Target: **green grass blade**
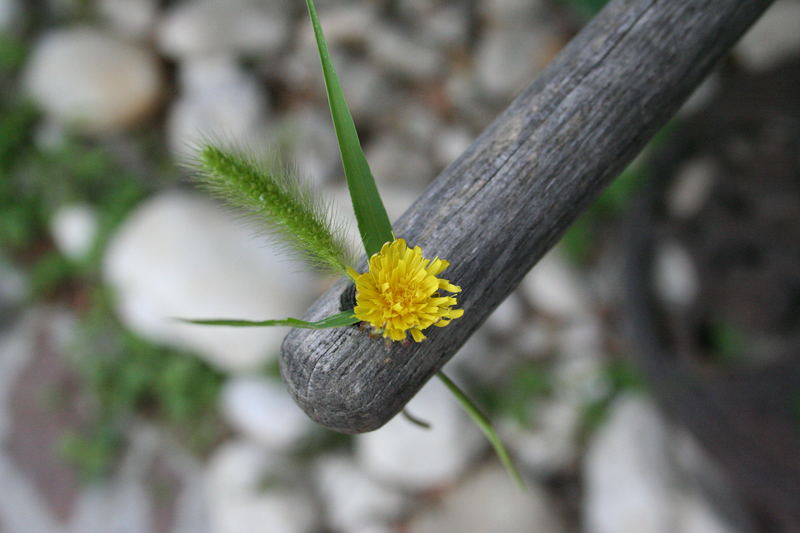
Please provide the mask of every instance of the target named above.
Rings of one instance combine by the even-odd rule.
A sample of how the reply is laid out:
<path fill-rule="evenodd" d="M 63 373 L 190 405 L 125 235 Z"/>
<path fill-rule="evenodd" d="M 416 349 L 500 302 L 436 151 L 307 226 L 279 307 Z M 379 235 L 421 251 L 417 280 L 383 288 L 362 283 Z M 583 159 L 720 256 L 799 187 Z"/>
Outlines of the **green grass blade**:
<path fill-rule="evenodd" d="M 183 322 L 198 325 L 244 327 L 287 326 L 298 328 L 311 329 L 323 329 L 348 326 L 359 322 L 352 310 L 330 316 L 317 322 L 310 322 L 294 318 L 260 321 L 253 321 L 234 319 L 177 319 Z"/>
<path fill-rule="evenodd" d="M 519 472 L 513 462 L 507 450 L 488 419 L 465 393 L 446 375 L 442 371 L 438 371 L 437 376 L 446 386 L 456 398 L 467 413 L 481 429 L 493 447 L 499 459 L 507 471 L 521 489 L 525 490 L 526 486 Z"/>
<path fill-rule="evenodd" d="M 356 129 L 337 75 L 334 68 L 316 11 L 313 0 L 306 0 L 319 52 L 331 114 L 340 150 L 342 162 L 359 230 L 368 257 L 379 252 L 382 244 L 394 240 L 391 224 L 360 144 Z"/>

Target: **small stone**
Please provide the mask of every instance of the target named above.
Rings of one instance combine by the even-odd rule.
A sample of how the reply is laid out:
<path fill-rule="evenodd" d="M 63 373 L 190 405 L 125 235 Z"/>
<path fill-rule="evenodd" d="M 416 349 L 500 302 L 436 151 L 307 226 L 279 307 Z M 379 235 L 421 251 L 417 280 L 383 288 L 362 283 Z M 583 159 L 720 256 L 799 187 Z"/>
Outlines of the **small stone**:
<path fill-rule="evenodd" d="M 434 9 L 423 18 L 418 19 L 421 25 L 420 30 L 425 39 L 439 48 L 462 48 L 468 45 L 470 25 L 469 12 L 457 4 L 434 5 Z M 423 3 L 414 1 L 413 3 L 418 5 Z"/>
<path fill-rule="evenodd" d="M 463 412 L 459 404 L 439 380 L 435 379 L 424 386 L 407 406 L 408 411 L 415 416 L 430 423 L 431 429 L 420 428 L 399 415 L 392 419 L 382 429 L 356 436 L 356 457 L 360 464 L 370 473 L 383 482 L 412 490 L 432 489 L 453 483 L 465 472 L 476 456 L 485 446 L 485 440 L 477 427 Z"/>
<path fill-rule="evenodd" d="M 474 131 L 481 131 L 495 119 L 499 107 L 488 102 L 478 81 L 474 69 L 460 68 L 451 73 L 445 81 L 445 93 L 448 100 L 457 111 L 457 115 L 462 123 L 466 122 Z"/>
<path fill-rule="evenodd" d="M 677 113 L 676 119 L 684 116 L 688 117 L 699 112 L 708 106 L 716 95 L 718 94 L 723 83 L 721 74 L 715 71 L 710 74 L 695 88 L 687 99 L 681 106 Z"/>
<path fill-rule="evenodd" d="M 542 320 L 538 319 L 531 319 L 527 323 L 523 324 L 520 330 L 511 335 L 510 343 L 515 353 L 527 360 L 542 360 L 550 356 L 556 350 L 557 333 Z"/>
<path fill-rule="evenodd" d="M 184 2 L 174 7 L 166 14 L 158 31 L 158 42 L 162 51 L 169 56 L 179 58 L 213 55 L 256 54 L 260 57 L 278 52 L 288 37 L 290 26 L 285 11 L 263 3 L 254 3 L 243 1 L 202 0 L 195 2 Z"/>
<path fill-rule="evenodd" d="M 447 128 L 440 131 L 435 138 L 433 151 L 435 164 L 443 168 L 450 164 L 464 153 L 474 140 L 474 136 L 465 128 Z"/>
<path fill-rule="evenodd" d="M 667 199 L 669 215 L 681 219 L 687 219 L 698 213 L 708 199 L 713 185 L 716 166 L 712 158 L 695 158 L 681 165 L 679 170 L 668 192 Z"/>
<path fill-rule="evenodd" d="M 687 309 L 697 296 L 699 289 L 699 279 L 691 257 L 686 249 L 676 242 L 664 242 L 659 245 L 655 253 L 654 270 L 654 282 L 656 291 L 662 300 L 668 304 Z"/>
<path fill-rule="evenodd" d="M 315 185 L 320 186 L 342 175 L 342 169 L 338 145 L 329 112 L 320 108 L 304 107 L 292 111 L 281 123 L 276 134 L 278 144 L 286 147 L 286 151 L 291 155 L 290 159 L 297 167 L 301 175 Z"/>
<path fill-rule="evenodd" d="M 587 405 L 599 400 L 607 394 L 609 385 L 606 377 L 602 370 L 602 361 L 604 361 L 604 351 L 602 329 L 598 319 L 592 315 L 579 322 L 574 322 L 559 331 L 557 345 L 559 357 L 555 361 L 553 372 L 553 388 L 557 391 L 555 396 L 573 405 Z"/>
<path fill-rule="evenodd" d="M 732 490 L 731 484 L 692 439 L 668 425 L 650 401 L 637 394 L 628 393 L 617 398 L 611 406 L 607 421 L 593 437 L 584 461 L 585 493 L 583 514 L 587 532 L 602 533 L 728 533 L 754 530 L 749 527 L 735 527 L 731 524 L 744 525 L 749 520 L 738 511 L 744 507 Z M 731 515 L 720 515 L 718 509 L 723 509 Z"/>
<path fill-rule="evenodd" d="M 248 438 L 273 450 L 287 450 L 301 441 L 314 426 L 312 422 L 290 397 L 283 384 L 258 377 L 236 377 L 226 382 L 221 395 L 222 412 L 230 424 Z"/>
<path fill-rule="evenodd" d="M 539 398 L 532 398 L 534 415 L 531 427 L 523 427 L 516 421 L 502 420 L 498 423 L 498 427 L 513 455 L 525 469 L 535 473 L 540 477 L 547 478 L 569 469 L 574 463 L 578 455 L 578 431 L 581 420 L 581 412 L 579 407 L 564 401 Z"/>
<path fill-rule="evenodd" d="M 545 255 L 521 283 L 523 293 L 536 308 L 545 313 L 566 321 L 578 320 L 590 313 L 591 308 L 587 292 L 579 277 L 560 250 L 556 248 Z"/>
<path fill-rule="evenodd" d="M 233 441 L 220 447 L 209 462 L 206 487 L 208 497 L 209 533 L 310 533 L 316 530 L 318 512 L 311 503 L 310 495 L 301 488 L 299 481 L 281 456 L 277 456 L 252 443 L 245 441 Z"/>
<path fill-rule="evenodd" d="M 356 249 L 361 250 L 361 238 L 357 226 L 348 189 L 345 184 L 340 184 L 326 188 L 325 197 L 331 199 L 332 209 L 338 219 L 344 222 L 349 242 L 353 243 Z M 391 184 L 379 184 L 379 191 L 383 199 L 390 221 L 394 222 L 411 206 L 418 196 L 414 191 Z"/>
<path fill-rule="evenodd" d="M 470 383 L 475 383 L 484 386 L 494 386 L 503 381 L 514 368 L 517 361 L 511 352 L 502 345 L 497 345 L 491 342 L 484 328 L 479 328 L 456 353 L 452 359 L 445 365 L 444 370 L 452 378 L 457 380 L 462 377 Z"/>
<path fill-rule="evenodd" d="M 149 200 L 135 210 L 112 238 L 104 259 L 104 277 L 115 290 L 119 317 L 132 330 L 150 339 L 193 350 L 218 367 L 231 371 L 253 370 L 277 357 L 286 328 L 237 328 L 202 326 L 178 323 L 174 318 L 235 318 L 258 320 L 302 315 L 315 294 L 311 276 L 299 273 L 302 267 L 279 255 L 232 214 L 207 200 L 194 194 L 165 192 Z"/>
<path fill-rule="evenodd" d="M 406 505 L 405 497 L 398 491 L 378 483 L 367 475 L 355 464 L 351 458 L 343 455 L 322 456 L 316 463 L 314 469 L 315 479 L 325 510 L 328 525 L 336 531 L 347 533 L 355 531 L 367 531 L 371 528 L 388 527 L 390 523 L 399 519 Z"/>
<path fill-rule="evenodd" d="M 183 91 L 171 107 L 167 123 L 167 131 L 171 149 L 178 159 L 193 155 L 198 144 L 209 139 L 218 139 L 225 143 L 234 143 L 239 146 L 254 147 L 262 144 L 265 137 L 265 123 L 268 112 L 264 91 L 253 76 L 243 71 L 232 58 L 219 56 L 182 62 L 179 76 Z"/>
<path fill-rule="evenodd" d="M 504 334 L 510 334 L 516 330 L 525 317 L 525 310 L 516 293 L 513 293 L 503 301 L 489 316 L 486 321 L 486 325 L 492 330 L 497 333 Z"/>
<path fill-rule="evenodd" d="M 73 259 L 80 259 L 86 256 L 92 249 L 97 231 L 97 219 L 93 208 L 85 204 L 76 204 L 61 207 L 55 210 L 50 219 L 50 231 L 56 245 L 63 254 Z"/>
<path fill-rule="evenodd" d="M 145 50 L 119 40 L 96 30 L 85 27 L 48 32 L 35 46 L 25 73 L 26 86 L 32 97 L 51 118 L 87 132 L 100 133 L 128 127 L 142 120 L 152 112 L 161 98 L 163 90 L 162 75 L 156 58 Z"/>
<path fill-rule="evenodd" d="M 480 8 L 483 16 L 493 23 L 502 23 L 519 24 L 520 22 L 531 21 L 539 14 L 543 14 L 548 8 L 543 0 L 488 0 L 480 4 Z"/>
<path fill-rule="evenodd" d="M 389 112 L 396 107 L 399 96 L 400 89 L 371 62 L 360 58 L 349 58 L 345 57 L 344 60 L 336 62 L 337 70 L 340 74 L 347 100 L 358 127 L 361 121 L 377 122 Z"/>
<path fill-rule="evenodd" d="M 528 491 L 520 490 L 502 467 L 494 463 L 485 466 L 472 474 L 453 490 L 445 494 L 441 501 L 424 509 L 412 518 L 408 526 L 409 533 L 440 533 L 447 532 L 470 533 L 517 533 L 525 531 L 534 531 L 544 533 L 560 533 L 566 531 L 562 519 L 557 513 L 545 490 L 533 482 L 528 482 Z"/>
<path fill-rule="evenodd" d="M 476 65 L 475 70 L 480 88 L 492 99 L 505 101 L 527 86 L 544 67 L 549 60 L 555 39 L 547 30 L 538 31 L 526 25 L 514 25 L 493 27 L 482 37 L 476 52 Z"/>
<path fill-rule="evenodd" d="M 345 6 L 337 5 L 319 12 L 320 23 L 325 33 L 326 40 L 329 45 L 363 45 L 367 40 L 370 28 L 377 24 L 375 6 L 371 4 L 364 4 L 355 9 L 351 6 Z M 315 46 L 315 40 L 309 20 L 303 26 L 301 38 Z"/>
<path fill-rule="evenodd" d="M 445 75 L 445 63 L 444 58 L 438 49 L 420 42 L 412 37 L 394 28 L 383 25 L 375 25 L 370 29 L 368 45 L 369 52 L 374 61 L 389 72 L 414 81 L 427 81 Z"/>
<path fill-rule="evenodd" d="M 794 0 L 779 0 L 774 3 L 736 45 L 734 51 L 749 70 L 760 71 L 767 70 L 784 60 L 795 56 L 800 48 L 800 32 L 798 28 L 800 21 L 800 4 Z"/>
<path fill-rule="evenodd" d="M 593 438 L 585 458 L 584 470 L 586 493 L 584 504 L 584 517 L 587 531 L 598 533 L 673 533 L 672 485 L 674 481 L 674 473 L 667 460 L 669 446 L 668 433 L 661 416 L 649 402 L 636 395 L 626 395 L 617 399 L 612 405 L 608 420 Z"/>
<path fill-rule="evenodd" d="M 158 15 L 158 0 L 100 0 L 97 6 L 98 12 L 115 31 L 129 38 L 143 40 L 149 38 L 154 30 L 154 26 Z"/>
<path fill-rule="evenodd" d="M 0 31 L 5 31 L 12 30 L 17 24 L 22 13 L 20 7 L 19 0 L 0 0 Z"/>
<path fill-rule="evenodd" d="M 0 328 L 4 325 L 5 321 L 11 319 L 13 315 L 12 311 L 17 305 L 22 303 L 27 293 L 27 282 L 24 274 L 16 267 L 6 260 L 6 258 L 0 253 L 0 318 Z"/>
<path fill-rule="evenodd" d="M 426 155 L 435 141 L 439 132 L 443 127 L 438 117 L 430 107 L 422 105 L 418 102 L 411 101 L 398 105 L 399 112 L 389 117 L 386 122 L 391 123 L 391 129 L 395 131 L 413 146 L 416 153 Z"/>
<path fill-rule="evenodd" d="M 403 138 L 393 133 L 387 133 L 368 145 L 366 155 L 375 178 L 379 184 L 390 183 L 421 192 L 427 184 L 435 178 L 432 164 L 426 155 L 420 152 L 419 148 Z"/>

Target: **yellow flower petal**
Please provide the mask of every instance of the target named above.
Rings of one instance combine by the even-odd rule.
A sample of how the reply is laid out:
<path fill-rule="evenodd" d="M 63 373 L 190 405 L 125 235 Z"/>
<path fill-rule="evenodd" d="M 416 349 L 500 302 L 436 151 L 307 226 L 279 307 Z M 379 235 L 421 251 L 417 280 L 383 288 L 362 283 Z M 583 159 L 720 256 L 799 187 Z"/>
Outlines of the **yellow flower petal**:
<path fill-rule="evenodd" d="M 409 248 L 404 238 L 382 245 L 380 252 L 369 258 L 369 271 L 361 274 L 349 270 L 348 274 L 356 281 L 356 300 L 355 315 L 358 319 L 369 323 L 376 333 L 380 331 L 383 337 L 395 341 L 404 340 L 409 332 L 417 343 L 427 338 L 422 331 L 433 325 L 445 327 L 450 321 L 463 315 L 463 309 L 452 309 L 457 303 L 456 297 L 440 296 L 439 291 L 454 293 L 460 292 L 460 287 L 436 276 L 449 266 L 448 262 L 437 257 L 431 261 L 424 258 L 420 247 Z"/>

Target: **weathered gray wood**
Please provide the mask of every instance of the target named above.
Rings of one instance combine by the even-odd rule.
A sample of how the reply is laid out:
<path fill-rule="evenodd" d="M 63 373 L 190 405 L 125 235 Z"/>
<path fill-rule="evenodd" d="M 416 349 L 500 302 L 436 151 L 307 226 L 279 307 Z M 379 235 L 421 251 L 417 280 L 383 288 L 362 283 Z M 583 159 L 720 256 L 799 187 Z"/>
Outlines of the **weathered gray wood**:
<path fill-rule="evenodd" d="M 458 302 L 467 312 L 447 327 L 428 329 L 429 338 L 421 344 L 384 346 L 383 341 L 370 339 L 355 327 L 329 330 L 293 330 L 284 341 L 281 368 L 290 391 L 301 407 L 317 422 L 334 430 L 351 433 L 376 429 L 393 417 L 432 375 L 441 368 L 609 181 L 630 162 L 659 127 L 663 125 L 719 59 L 770 4 L 770 0 L 614 0 L 598 15 L 455 163 L 449 166 L 395 225 L 396 234 L 421 247 L 427 256 L 437 255 L 452 261 L 446 277 L 464 288 Z M 340 295 L 347 283 L 343 279 L 315 304 L 305 318 L 315 320 L 338 311 Z"/>

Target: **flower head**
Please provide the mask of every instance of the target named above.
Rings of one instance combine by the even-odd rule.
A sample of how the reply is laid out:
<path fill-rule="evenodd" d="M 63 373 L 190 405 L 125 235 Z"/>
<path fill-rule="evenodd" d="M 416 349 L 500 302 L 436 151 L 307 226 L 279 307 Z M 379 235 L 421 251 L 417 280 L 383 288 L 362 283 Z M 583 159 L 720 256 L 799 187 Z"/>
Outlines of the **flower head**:
<path fill-rule="evenodd" d="M 375 331 L 382 333 L 383 337 L 396 341 L 405 339 L 409 332 L 415 341 L 420 342 L 427 337 L 421 331 L 433 325 L 440 327 L 446 326 L 450 321 L 463 315 L 463 309 L 452 309 L 457 303 L 456 297 L 440 295 L 439 290 L 457 294 L 461 289 L 447 280 L 435 277 L 449 266 L 449 262 L 436 258 L 432 260 L 423 258 L 421 247 L 408 248 L 405 239 L 397 239 L 392 242 L 384 244 L 379 252 L 369 259 L 369 271 L 359 274 L 350 268 L 349 273 L 356 283 L 356 305 L 354 311 L 357 318 L 370 324 Z"/>

